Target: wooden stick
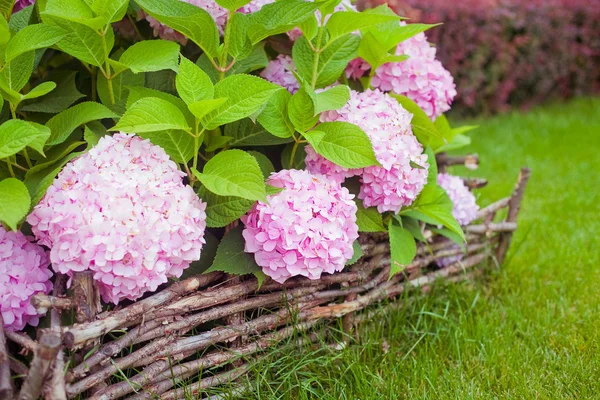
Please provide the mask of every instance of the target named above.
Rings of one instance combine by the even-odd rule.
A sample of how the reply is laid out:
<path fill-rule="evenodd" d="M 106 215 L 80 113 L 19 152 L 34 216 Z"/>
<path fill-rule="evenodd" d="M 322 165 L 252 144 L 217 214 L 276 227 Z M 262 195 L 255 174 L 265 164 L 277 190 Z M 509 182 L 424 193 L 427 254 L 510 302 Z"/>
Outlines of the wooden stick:
<path fill-rule="evenodd" d="M 6 338 L 4 334 L 3 321 L 2 315 L 0 313 L 0 399 L 13 400 L 13 390 L 10 371 L 9 360 L 10 360 L 8 355 Z"/>
<path fill-rule="evenodd" d="M 478 234 L 497 232 L 512 232 L 516 230 L 517 226 L 516 222 L 503 222 L 499 223 L 493 223 L 477 225 L 467 226 L 466 228 L 466 232 L 471 233 L 480 233 Z"/>
<path fill-rule="evenodd" d="M 21 390 L 18 397 L 19 400 L 37 400 L 41 394 L 42 386 L 45 381 L 51 366 L 61 346 L 61 340 L 60 336 L 57 332 L 49 331 L 42 331 L 37 348 L 30 366 L 29 372 L 23 383 Z"/>
<path fill-rule="evenodd" d="M 44 313 L 49 309 L 66 310 L 73 308 L 73 304 L 72 299 L 65 297 L 60 297 L 50 296 L 43 293 L 35 294 L 31 299 L 31 303 L 39 312 Z"/>
<path fill-rule="evenodd" d="M 505 198 L 501 199 L 479 210 L 477 214 L 475 220 L 479 220 L 485 217 L 490 214 L 497 212 L 499 210 L 508 206 L 510 200 L 510 196 Z"/>
<path fill-rule="evenodd" d="M 65 384 L 64 369 L 64 354 L 62 350 L 59 350 L 51 370 L 51 376 L 44 389 L 44 396 L 46 400 L 67 400 Z M 52 308 L 50 311 L 50 323 L 51 329 L 57 332 L 60 332 L 61 320 L 61 308 Z M 55 280 L 53 290 L 53 296 L 63 296 L 65 292 L 65 286 L 67 279 L 66 275 L 58 274 Z M 64 299 L 61 297 L 53 297 L 57 299 Z"/>
<path fill-rule="evenodd" d="M 445 167 L 455 165 L 463 165 L 469 169 L 477 169 L 479 164 L 479 158 L 477 154 L 472 154 L 464 156 L 448 156 L 446 153 L 436 154 L 436 160 L 438 165 L 442 170 Z"/>
<path fill-rule="evenodd" d="M 508 223 L 516 223 L 525 190 L 531 174 L 530 168 L 525 167 L 521 169 L 515 188 L 508 205 L 508 213 L 506 221 Z M 502 264 L 504 260 L 510 244 L 512 236 L 512 232 L 509 232 L 502 235 L 501 236 L 499 244 L 496 251 L 496 258 L 499 264 Z"/>
<path fill-rule="evenodd" d="M 13 342 L 18 344 L 24 348 L 28 351 L 35 352 L 37 349 L 38 344 L 27 335 L 11 331 L 6 331 L 5 334 L 6 338 Z"/>
<path fill-rule="evenodd" d="M 13 358 L 9 358 L 9 366 L 11 371 L 21 377 L 24 377 L 28 375 L 29 369 L 21 362 Z"/>
<path fill-rule="evenodd" d="M 483 188 L 484 187 L 488 184 L 488 180 L 481 178 L 465 178 L 463 179 L 465 184 L 470 190 Z"/>

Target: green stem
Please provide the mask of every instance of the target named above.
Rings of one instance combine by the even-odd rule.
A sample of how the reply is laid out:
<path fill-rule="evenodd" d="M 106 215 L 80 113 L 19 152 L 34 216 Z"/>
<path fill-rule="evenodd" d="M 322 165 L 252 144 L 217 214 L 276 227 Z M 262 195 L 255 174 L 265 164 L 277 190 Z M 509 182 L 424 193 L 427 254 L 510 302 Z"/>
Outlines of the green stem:
<path fill-rule="evenodd" d="M 6 162 L 7 162 L 9 171 L 12 177 L 15 178 L 16 176 L 12 167 L 12 165 L 9 159 L 7 157 Z"/>
<path fill-rule="evenodd" d="M 192 167 L 195 170 L 197 170 L 199 151 L 201 144 L 200 139 L 205 131 L 204 127 L 198 134 L 197 127 L 196 129 L 196 133 L 194 136 L 194 153 Z M 196 180 L 192 173 L 188 173 L 190 176 L 190 183 L 193 188 Z"/>
<path fill-rule="evenodd" d="M 231 32 L 231 22 L 234 15 L 234 11 L 228 9 L 227 23 L 225 27 L 223 47 L 222 52 L 219 58 L 219 79 L 221 80 L 225 77 L 225 73 L 228 69 L 227 62 L 228 49 L 230 40 Z"/>
<path fill-rule="evenodd" d="M 9 103 L 10 112 L 11 112 L 12 119 L 17 119 L 16 114 L 16 106 L 15 106 L 11 103 Z"/>
<path fill-rule="evenodd" d="M 296 152 L 300 143 L 300 141 L 298 140 L 296 140 L 293 146 L 290 157 L 289 167 L 290 169 L 292 168 Z"/>
<path fill-rule="evenodd" d="M 312 73 L 311 86 L 314 90 L 315 89 L 317 81 L 318 73 L 318 66 L 320 55 L 322 50 L 320 48 L 324 30 L 324 26 L 321 26 L 318 33 L 315 51 L 315 56 L 313 64 L 313 69 Z"/>
<path fill-rule="evenodd" d="M 111 73 L 110 60 L 108 53 L 108 47 L 106 41 L 106 29 L 102 35 L 102 43 L 105 56 L 105 69 L 104 74 L 107 80 L 107 85 L 109 97 L 110 104 L 115 104 L 115 98 L 112 79 Z M 112 29 L 110 25 L 108 25 L 107 29 Z"/>
<path fill-rule="evenodd" d="M 30 159 L 26 148 L 24 148 L 23 151 L 23 155 L 29 168 L 32 168 L 33 166 Z"/>

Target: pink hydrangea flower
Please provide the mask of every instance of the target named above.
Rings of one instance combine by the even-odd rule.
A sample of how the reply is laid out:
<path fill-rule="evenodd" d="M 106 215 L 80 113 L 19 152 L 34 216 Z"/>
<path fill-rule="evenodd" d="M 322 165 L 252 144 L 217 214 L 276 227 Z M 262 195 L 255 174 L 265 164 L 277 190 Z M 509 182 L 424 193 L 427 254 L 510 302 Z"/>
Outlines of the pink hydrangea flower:
<path fill-rule="evenodd" d="M 357 11 L 356 7 L 352 4 L 350 0 L 342 0 L 340 4 L 335 7 L 334 12 L 349 11 Z M 297 27 L 287 33 L 288 37 L 293 41 L 296 41 L 302 34 L 301 30 Z M 315 16 L 317 20 L 319 27 L 321 24 L 321 20 L 322 16 L 320 10 L 315 10 Z M 325 19 L 325 24 L 330 16 L 328 15 Z"/>
<path fill-rule="evenodd" d="M 136 39 L 138 35 L 131 21 L 127 18 L 124 18 L 121 20 L 113 23 L 112 26 L 115 32 L 123 38 L 127 40 L 132 41 Z"/>
<path fill-rule="evenodd" d="M 366 167 L 361 171 L 348 171 L 323 159 L 319 161 L 320 156 L 307 155 L 307 169 L 312 172 L 318 172 L 334 176 L 330 179 L 338 180 L 361 173 L 361 188 L 358 196 L 366 207 L 376 206 L 380 212 L 389 211 L 398 212 L 404 206 L 410 205 L 416 198 L 426 183 L 427 177 L 427 155 L 423 153 L 423 148 L 412 133 L 411 124 L 412 115 L 408 112 L 392 97 L 377 90 L 368 90 L 362 93 L 351 91 L 351 99 L 342 109 L 323 113 L 321 117 L 321 122 L 343 121 L 352 123 L 360 127 L 369 137 L 372 143 L 375 155 L 381 166 Z M 418 168 L 414 164 L 423 167 Z"/>
<path fill-rule="evenodd" d="M 154 291 L 170 277 L 179 277 L 191 262 L 199 259 L 204 240 L 206 204 L 199 199 L 191 187 L 184 185 L 182 179 L 184 175 L 170 159 L 163 149 L 137 136 L 118 133 L 111 137 L 107 135 L 89 152 L 67 164 L 28 219 L 39 242 L 51 248 L 50 257 L 54 270 L 71 276 L 73 272 L 91 270 L 105 301 L 116 303 L 125 298 L 135 300 L 148 291 Z"/>
<path fill-rule="evenodd" d="M 459 224 L 463 225 L 467 225 L 476 218 L 479 207 L 476 203 L 475 195 L 470 191 L 464 183 L 464 181 L 460 177 L 451 175 L 446 173 L 440 173 L 437 177 L 437 182 L 447 193 L 453 204 L 453 209 L 452 214 Z"/>
<path fill-rule="evenodd" d="M 225 26 L 227 22 L 228 14 L 227 10 L 219 5 L 213 0 L 180 0 L 194 5 L 203 9 L 209 13 L 215 22 L 222 36 Z M 187 38 L 167 26 L 162 24 L 151 16 L 149 16 L 142 11 L 139 16 L 147 20 L 154 31 L 154 36 L 158 36 L 166 40 L 176 41 L 184 45 L 187 43 Z M 266 4 L 274 2 L 274 0 L 253 0 L 236 11 L 245 14 L 257 12 Z"/>
<path fill-rule="evenodd" d="M 52 273 L 48 268 L 49 260 L 47 252 L 19 231 L 13 232 L 7 232 L 0 224 L 0 310 L 5 328 L 18 331 L 23 329 L 26 324 L 37 326 L 40 315 L 30 302 L 32 296 L 39 293 L 49 293 L 52 287 L 50 280 Z"/>
<path fill-rule="evenodd" d="M 284 189 L 282 192 L 268 197 L 268 203 L 259 202 L 241 219 L 245 226 L 243 233 L 246 242 L 245 252 L 253 253 L 256 261 L 266 275 L 281 283 L 291 277 L 300 275 L 313 279 L 319 279 L 322 273 L 332 273 L 341 271 L 353 254 L 353 243 L 358 237 L 358 228 L 356 222 L 356 205 L 347 189 L 323 176 L 310 174 L 306 171 L 292 170 L 284 170 L 270 175 L 269 184 Z"/>
<path fill-rule="evenodd" d="M 288 55 L 280 54 L 274 59 L 270 61 L 265 69 L 259 75 L 269 81 L 284 87 L 291 93 L 293 94 L 297 92 L 300 86 L 296 78 L 292 72 L 295 68 L 292 57 Z"/>
<path fill-rule="evenodd" d="M 436 59 L 436 49 L 429 44 L 424 33 L 420 33 L 399 44 L 396 49 L 395 55 L 408 55 L 409 59 L 402 62 L 387 63 L 379 67 L 371 80 L 371 85 L 385 92 L 391 92 L 406 96 L 416 102 L 432 120 L 449 110 L 452 102 L 457 93 L 452 75 L 443 66 L 440 61 Z M 361 78 L 370 67 L 363 59 L 356 59 L 351 62 L 346 70 L 346 75 L 355 79 Z M 400 23 L 405 25 L 405 21 Z"/>
<path fill-rule="evenodd" d="M 26 7 L 34 4 L 35 2 L 35 0 L 16 0 L 16 1 L 13 7 L 13 13 L 17 12 Z"/>

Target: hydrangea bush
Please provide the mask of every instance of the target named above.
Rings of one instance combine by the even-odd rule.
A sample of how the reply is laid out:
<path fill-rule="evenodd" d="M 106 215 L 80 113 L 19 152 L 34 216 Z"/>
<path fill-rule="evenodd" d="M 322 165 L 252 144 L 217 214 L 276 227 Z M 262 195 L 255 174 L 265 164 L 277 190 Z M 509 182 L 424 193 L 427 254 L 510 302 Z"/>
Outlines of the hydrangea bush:
<path fill-rule="evenodd" d="M 30 295 L 49 290 L 51 271 L 76 278 L 79 272 L 91 271 L 105 302 L 133 301 L 184 275 L 220 270 L 234 275 L 251 274 L 281 282 L 296 275 L 318 280 L 322 275 L 338 272 L 359 257 L 358 232 L 389 232 L 393 275 L 412 261 L 426 225 L 444 228 L 460 241 L 465 240 L 460 226 L 474 207 L 464 196 L 452 197 L 457 188 L 437 181 L 435 154 L 469 144 L 463 129 L 452 129 L 443 115 L 455 95 L 452 79 L 438 61 L 423 32 L 435 25 L 406 24 L 386 6 L 359 12 L 349 3 L 339 1 L 267 0 L 48 0 L 31 5 L 31 1 L 2 2 L 0 12 L 0 268 L 12 283 L 0 295 L 5 325 L 20 330 L 26 321 L 35 324 L 37 316 L 28 305 Z M 453 215 L 453 209 L 464 200 L 465 212 Z M 21 230 L 35 234 L 33 239 L 23 237 Z"/>

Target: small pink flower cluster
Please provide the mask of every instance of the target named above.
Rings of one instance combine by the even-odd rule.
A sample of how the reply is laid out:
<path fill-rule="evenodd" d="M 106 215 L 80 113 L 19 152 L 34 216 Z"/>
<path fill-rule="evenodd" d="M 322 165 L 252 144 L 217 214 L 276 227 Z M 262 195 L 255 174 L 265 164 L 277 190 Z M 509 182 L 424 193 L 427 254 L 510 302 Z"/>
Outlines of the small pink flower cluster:
<path fill-rule="evenodd" d="M 267 80 L 283 87 L 293 94 L 297 92 L 300 86 L 296 78 L 292 72 L 295 68 L 292 57 L 288 55 L 280 54 L 274 59 L 270 61 L 265 69 L 259 75 Z"/>
<path fill-rule="evenodd" d="M 54 270 L 69 275 L 77 271 L 92 270 L 100 288 L 103 299 L 115 303 L 125 298 L 135 300 L 148 291 L 154 291 L 170 277 L 179 277 L 191 262 L 200 258 L 206 224 L 205 204 L 197 197 L 192 188 L 182 183 L 183 174 L 163 149 L 136 136 L 118 133 L 104 138 L 92 150 L 68 164 L 59 175 L 28 219 L 39 242 L 51 249 L 50 256 Z"/>
<path fill-rule="evenodd" d="M 457 93 L 452 75 L 444 68 L 440 61 L 436 59 L 436 49 L 429 44 L 424 33 L 420 33 L 399 44 L 396 49 L 395 55 L 408 55 L 409 59 L 402 62 L 387 63 L 379 67 L 371 80 L 371 85 L 383 91 L 404 95 L 416 102 L 433 121 L 449 109 L 452 102 Z M 348 77 L 360 78 L 371 67 L 361 59 L 355 59 L 348 66 L 346 72 Z M 400 23 L 406 25 L 404 21 Z"/>
<path fill-rule="evenodd" d="M 472 192 L 468 189 L 460 177 L 451 175 L 446 173 L 440 173 L 437 177 L 437 182 L 447 193 L 453 204 L 453 209 L 452 214 L 459 224 L 466 225 L 475 219 L 480 206 L 476 205 L 476 199 Z"/>
<path fill-rule="evenodd" d="M 325 176 L 313 175 L 306 171 L 292 170 L 283 170 L 271 175 L 268 183 L 276 187 L 283 188 L 282 192 L 268 197 L 268 203 L 257 202 L 247 215 L 240 218 L 245 226 L 243 233 L 246 242 L 245 251 L 254 254 L 257 264 L 262 267 L 264 273 L 281 284 L 290 277 L 299 275 L 318 280 L 323 272 L 330 273 L 341 271 L 347 262 L 353 255 L 353 243 L 358 237 L 358 228 L 356 222 L 356 214 L 357 208 L 350 193 L 338 183 L 332 182 Z"/>
<path fill-rule="evenodd" d="M 344 121 L 357 125 L 369 136 L 377 159 L 381 165 L 350 171 L 336 165 L 315 154 L 313 149 L 307 146 L 306 168 L 310 171 L 324 174 L 337 182 L 342 182 L 346 177 L 361 174 L 361 188 L 358 196 L 366 207 L 376 206 L 380 212 L 389 211 L 398 212 L 404 206 L 410 205 L 416 198 L 427 181 L 427 155 L 423 153 L 423 148 L 412 133 L 411 124 L 412 115 L 408 112 L 392 97 L 378 90 L 368 90 L 361 93 L 352 90 L 349 102 L 339 110 L 325 112 L 321 116 L 321 122 Z M 423 168 L 414 167 L 415 163 Z"/>
<path fill-rule="evenodd" d="M 203 9 L 209 13 L 215 22 L 221 35 L 223 34 L 228 17 L 228 11 L 213 0 L 180 0 Z M 154 31 L 154 35 L 166 40 L 176 41 L 184 45 L 186 44 L 188 39 L 168 26 L 162 24 L 157 20 L 141 11 L 139 16 L 147 20 Z M 253 0 L 236 11 L 245 14 L 253 13 L 258 11 L 266 4 L 274 2 L 274 0 Z"/>
<path fill-rule="evenodd" d="M 20 232 L 7 232 L 0 224 L 0 312 L 2 316 L 4 327 L 11 330 L 22 330 L 28 322 L 31 326 L 37 326 L 39 319 L 39 314 L 30 302 L 32 296 L 39 293 L 49 293 L 52 287 L 50 280 L 52 273 L 48 268 L 49 262 L 47 253 L 39 246 L 33 243 Z"/>

